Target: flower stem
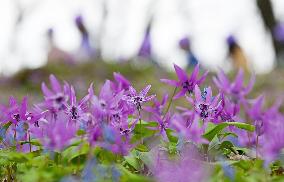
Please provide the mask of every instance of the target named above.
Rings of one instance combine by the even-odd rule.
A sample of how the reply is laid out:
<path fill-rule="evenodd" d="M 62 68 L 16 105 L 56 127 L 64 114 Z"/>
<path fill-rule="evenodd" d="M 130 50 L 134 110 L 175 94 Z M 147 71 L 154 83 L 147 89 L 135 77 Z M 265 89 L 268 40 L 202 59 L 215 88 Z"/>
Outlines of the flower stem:
<path fill-rule="evenodd" d="M 256 160 L 258 157 L 258 148 L 259 136 L 257 134 L 256 141 Z"/>
<path fill-rule="evenodd" d="M 28 133 L 29 147 L 29 151 L 31 152 L 32 151 L 31 140 L 30 133 Z"/>
<path fill-rule="evenodd" d="M 138 109 L 139 118 L 140 130 L 141 144 L 143 144 L 143 138 L 142 131 L 142 127 L 141 114 L 140 109 Z"/>
<path fill-rule="evenodd" d="M 165 113 L 162 119 L 163 121 L 165 117 L 169 110 L 173 100 L 173 98 L 177 90 L 177 87 L 175 87 L 174 91 L 171 97 L 168 105 Z"/>

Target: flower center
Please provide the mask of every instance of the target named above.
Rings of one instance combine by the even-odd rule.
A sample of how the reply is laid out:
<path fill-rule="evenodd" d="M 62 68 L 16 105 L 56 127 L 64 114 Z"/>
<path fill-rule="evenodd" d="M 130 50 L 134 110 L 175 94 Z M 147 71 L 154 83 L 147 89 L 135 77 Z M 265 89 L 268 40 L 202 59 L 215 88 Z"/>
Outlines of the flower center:
<path fill-rule="evenodd" d="M 183 89 L 187 89 L 187 91 L 191 94 L 193 91 L 193 84 L 190 80 L 190 83 L 188 80 L 182 83 L 182 87 Z"/>
<path fill-rule="evenodd" d="M 142 108 L 141 104 L 143 103 L 143 98 L 139 96 L 135 96 L 137 97 L 134 97 L 133 101 L 136 106 L 136 107 L 139 112 Z"/>
<path fill-rule="evenodd" d="M 74 105 L 71 109 L 71 119 L 74 120 L 78 119 L 79 117 L 78 111 L 76 107 Z"/>
<path fill-rule="evenodd" d="M 18 123 L 20 120 L 20 115 L 21 114 L 18 113 L 14 114 L 12 118 L 16 120 Z"/>
<path fill-rule="evenodd" d="M 209 115 L 210 114 L 206 111 L 204 110 L 200 113 L 200 117 L 203 119 L 207 118 Z"/>
<path fill-rule="evenodd" d="M 200 104 L 199 107 L 200 110 L 203 111 L 207 111 L 209 108 L 210 107 L 206 104 Z"/>

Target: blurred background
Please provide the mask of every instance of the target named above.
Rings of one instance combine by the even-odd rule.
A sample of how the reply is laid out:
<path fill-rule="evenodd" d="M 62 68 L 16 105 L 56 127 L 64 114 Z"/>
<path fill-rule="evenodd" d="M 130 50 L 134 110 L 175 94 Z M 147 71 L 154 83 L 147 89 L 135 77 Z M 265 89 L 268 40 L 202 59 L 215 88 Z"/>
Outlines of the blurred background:
<path fill-rule="evenodd" d="M 283 76 L 281 68 L 284 63 L 284 0 L 0 0 L 0 51 L 1 97 L 23 89 L 25 94 L 39 88 L 39 84 L 51 73 L 55 73 L 62 79 L 70 79 L 77 83 L 83 85 L 82 80 L 88 82 L 97 78 L 111 78 L 112 71 L 118 71 L 130 76 L 134 81 L 137 76 L 137 81 L 150 75 L 156 79 L 166 75 L 173 67 L 173 62 L 185 68 L 190 68 L 199 62 L 203 68 L 215 71 L 221 68 L 226 71 L 235 70 L 240 67 L 250 72 L 258 74 L 268 74 L 272 78 L 262 82 L 262 87 L 269 89 L 282 86 L 281 80 Z M 267 75 L 259 77 L 267 78 Z"/>

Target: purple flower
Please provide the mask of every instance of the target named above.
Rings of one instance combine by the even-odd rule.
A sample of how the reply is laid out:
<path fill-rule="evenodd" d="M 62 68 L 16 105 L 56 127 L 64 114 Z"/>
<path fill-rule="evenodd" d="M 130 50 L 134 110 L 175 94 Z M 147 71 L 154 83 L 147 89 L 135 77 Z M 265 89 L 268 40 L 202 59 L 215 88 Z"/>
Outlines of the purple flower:
<path fill-rule="evenodd" d="M 135 119 L 132 123 L 128 123 L 128 120 L 122 120 L 125 122 L 121 122 L 119 129 L 120 133 L 122 136 L 126 136 L 128 138 L 130 134 L 134 129 L 136 125 L 139 120 L 140 119 Z"/>
<path fill-rule="evenodd" d="M 189 140 L 197 144 L 204 143 L 208 143 L 208 141 L 204 138 L 201 136 L 204 134 L 205 130 L 205 125 L 201 126 L 199 122 L 199 118 L 198 116 L 194 118 L 193 122 L 188 125 L 187 124 L 187 123 L 181 115 L 175 114 L 171 120 L 171 126 L 177 131 L 179 135 L 181 135 L 184 139 Z"/>
<path fill-rule="evenodd" d="M 122 91 L 123 90 L 127 91 L 129 89 L 130 83 L 124 76 L 119 73 L 114 72 L 113 75 L 116 82 L 117 83 L 113 83 L 112 81 L 112 85 L 113 91 L 114 89 L 116 93 L 118 93 Z"/>
<path fill-rule="evenodd" d="M 41 118 L 44 112 L 36 112 L 32 113 L 28 111 L 28 102 L 27 97 L 24 97 L 24 98 L 20 104 L 17 101 L 14 97 L 10 97 L 9 106 L 5 108 L 5 117 L 4 122 L 8 122 L 10 121 L 15 125 L 16 125 L 21 122 L 25 122 L 29 124 L 33 124 L 38 121 L 37 120 Z"/>
<path fill-rule="evenodd" d="M 281 151 L 284 147 L 284 140 L 282 140 L 284 137 L 284 120 L 283 118 L 281 119 L 271 121 L 268 123 L 264 123 L 263 143 L 261 151 L 263 156 L 265 160 L 269 162 L 278 158 Z"/>
<path fill-rule="evenodd" d="M 143 103 L 147 102 L 151 100 L 156 96 L 154 95 L 146 96 L 151 87 L 151 85 L 147 85 L 138 95 L 137 92 L 131 85 L 129 88 L 129 93 L 128 95 L 123 97 L 124 100 L 131 105 L 135 106 L 135 108 L 139 111 L 141 111 Z"/>
<path fill-rule="evenodd" d="M 255 80 L 255 76 L 253 75 L 250 80 L 248 85 L 246 86 L 244 86 L 243 81 L 244 73 L 242 69 L 240 69 L 234 81 L 234 82 L 231 83 L 225 74 L 221 69 L 216 78 L 215 76 L 213 79 L 214 82 L 219 89 L 224 93 L 231 97 L 234 102 L 237 103 L 240 101 L 244 101 L 244 97 L 250 92 L 254 84 Z"/>
<path fill-rule="evenodd" d="M 210 173 L 209 169 L 202 161 L 195 148 L 192 147 L 188 148 L 182 150 L 176 160 L 170 159 L 170 157 L 162 151 L 160 150 L 154 153 L 152 165 L 151 164 L 150 169 L 153 173 L 155 179 L 159 182 L 171 182 L 175 181 L 182 182 L 188 182 L 207 181 Z"/>
<path fill-rule="evenodd" d="M 171 116 L 170 118 L 170 113 L 168 113 L 163 117 L 162 115 L 154 114 L 153 113 L 154 117 L 153 115 L 154 122 L 155 120 L 158 124 L 158 126 L 156 127 L 147 127 L 152 130 L 159 131 L 159 135 L 161 135 L 165 141 L 169 141 L 166 131 L 169 127 L 170 123 Z"/>
<path fill-rule="evenodd" d="M 92 87 L 89 89 L 89 93 L 93 109 L 93 113 L 96 119 L 100 122 L 104 121 L 108 121 L 109 123 L 109 118 L 111 118 L 111 115 L 116 115 L 118 110 L 119 104 L 123 96 L 123 91 L 118 92 L 120 93 L 115 94 L 112 89 L 111 86 L 111 82 L 108 80 L 107 80 L 102 87 L 100 92 L 99 96 L 97 96 L 95 95 Z"/>
<path fill-rule="evenodd" d="M 263 107 L 262 109 L 264 102 L 264 96 L 262 95 L 260 96 L 254 100 L 253 101 L 252 105 L 249 109 L 246 105 L 245 110 L 248 115 L 253 121 L 260 120 L 264 120 L 265 115 L 265 111 L 263 111 Z"/>
<path fill-rule="evenodd" d="M 51 110 L 55 112 L 59 111 L 57 110 L 61 110 L 65 109 L 65 105 L 68 99 L 68 94 L 69 86 L 66 82 L 63 87 L 63 89 L 61 85 L 54 75 L 50 75 L 49 78 L 52 90 L 49 89 L 44 82 L 42 83 L 41 88 L 44 95 L 45 101 L 45 105 Z"/>
<path fill-rule="evenodd" d="M 186 72 L 178 66 L 174 64 L 174 67 L 179 80 L 177 81 L 175 80 L 161 79 L 161 81 L 175 87 L 180 88 L 181 88 L 179 92 L 174 96 L 174 100 L 183 96 L 187 93 L 191 94 L 193 92 L 196 85 L 200 85 L 205 79 L 208 73 L 208 71 L 207 71 L 202 75 L 200 79 L 198 79 L 199 67 L 199 65 L 196 65 L 190 77 L 188 77 Z"/>
<path fill-rule="evenodd" d="M 129 143 L 128 137 L 123 136 L 125 135 L 121 135 L 121 133 L 114 128 L 108 125 L 102 125 L 102 130 L 101 132 L 103 140 L 101 141 L 99 140 L 95 142 L 95 146 L 96 145 L 111 151 L 114 153 L 118 154 L 127 155 L 130 150 L 130 149 L 134 146 Z"/>
<path fill-rule="evenodd" d="M 75 138 L 78 128 L 75 123 L 71 122 L 68 122 L 69 118 L 68 119 L 67 115 L 62 112 L 58 115 L 58 116 L 56 121 L 52 120 L 52 121 L 43 120 L 39 123 L 39 127 L 34 127 L 31 132 L 32 132 L 33 136 L 39 139 L 45 148 L 51 150 L 61 150 L 65 147 L 71 144 L 73 138 L 74 139 Z"/>
<path fill-rule="evenodd" d="M 204 92 L 201 92 L 198 86 L 199 85 L 196 85 L 194 91 L 194 96 L 195 94 L 194 101 L 192 98 L 188 97 L 187 98 L 190 103 L 192 103 L 196 112 L 203 121 L 212 121 L 216 116 L 216 112 L 218 107 L 220 106 L 221 102 L 219 102 L 219 99 L 220 95 L 218 95 L 214 97 L 212 95 L 212 91 L 210 87 L 204 89 Z"/>
<path fill-rule="evenodd" d="M 222 94 L 221 96 L 222 100 L 221 99 L 221 104 L 217 109 L 216 113 L 215 118 L 213 121 L 214 123 L 225 122 L 232 122 L 236 121 L 237 122 L 241 121 L 241 120 L 237 115 L 240 109 L 238 105 L 234 103 L 230 102 L 230 100 Z"/>
<path fill-rule="evenodd" d="M 65 107 L 65 111 L 66 113 L 69 117 L 69 121 L 79 121 L 86 118 L 83 117 L 86 117 L 87 105 L 88 100 L 90 95 L 87 95 L 84 97 L 77 103 L 77 101 L 74 88 L 71 85 L 69 95 L 70 100 L 70 104 L 66 104 Z M 92 85 L 91 86 L 92 88 Z"/>
<path fill-rule="evenodd" d="M 165 108 L 168 98 L 168 94 L 164 94 L 161 102 L 156 98 L 153 99 L 153 104 L 150 108 L 150 106 L 146 106 L 144 109 L 148 112 L 152 113 L 153 114 L 162 115 L 163 113 L 163 109 Z"/>

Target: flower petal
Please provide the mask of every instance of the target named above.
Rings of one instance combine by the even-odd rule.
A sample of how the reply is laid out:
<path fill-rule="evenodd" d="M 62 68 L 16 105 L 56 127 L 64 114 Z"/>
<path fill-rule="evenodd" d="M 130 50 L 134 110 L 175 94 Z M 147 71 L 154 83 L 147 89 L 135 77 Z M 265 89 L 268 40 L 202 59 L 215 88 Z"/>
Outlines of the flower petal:
<path fill-rule="evenodd" d="M 55 77 L 52 73 L 49 77 L 51 85 L 53 91 L 57 92 L 61 92 L 61 86 L 59 82 L 56 77 Z"/>
<path fill-rule="evenodd" d="M 203 81 L 204 82 L 209 72 L 210 71 L 206 71 L 196 83 L 196 84 L 200 85 Z"/>
<path fill-rule="evenodd" d="M 200 89 L 198 85 L 195 85 L 194 92 L 196 101 L 198 102 L 202 102 L 203 100 L 202 95 Z"/>
<path fill-rule="evenodd" d="M 241 89 L 243 85 L 243 79 L 244 73 L 242 69 L 239 69 L 239 70 L 234 82 L 233 81 L 232 89 L 236 91 L 242 90 Z"/>
<path fill-rule="evenodd" d="M 41 89 L 43 93 L 45 96 L 45 97 L 49 97 L 53 95 L 54 95 L 48 88 L 44 82 L 41 84 Z"/>
<path fill-rule="evenodd" d="M 199 70 L 199 64 L 197 64 L 194 68 L 194 69 L 190 77 L 190 80 L 195 82 L 195 79 L 196 81 L 198 76 Z"/>
<path fill-rule="evenodd" d="M 188 80 L 187 75 L 187 73 L 181 68 L 175 64 L 174 65 L 175 71 L 180 81 L 183 81 L 181 82 Z"/>
<path fill-rule="evenodd" d="M 139 94 L 140 96 L 145 97 L 150 89 L 151 87 L 151 85 L 147 85 Z"/>
<path fill-rule="evenodd" d="M 160 81 L 169 85 L 177 87 L 179 86 L 179 83 L 178 82 L 174 80 L 164 79 L 160 79 Z"/>
<path fill-rule="evenodd" d="M 186 89 L 181 89 L 173 98 L 174 100 L 179 98 L 183 96 L 184 96 L 187 91 Z"/>

